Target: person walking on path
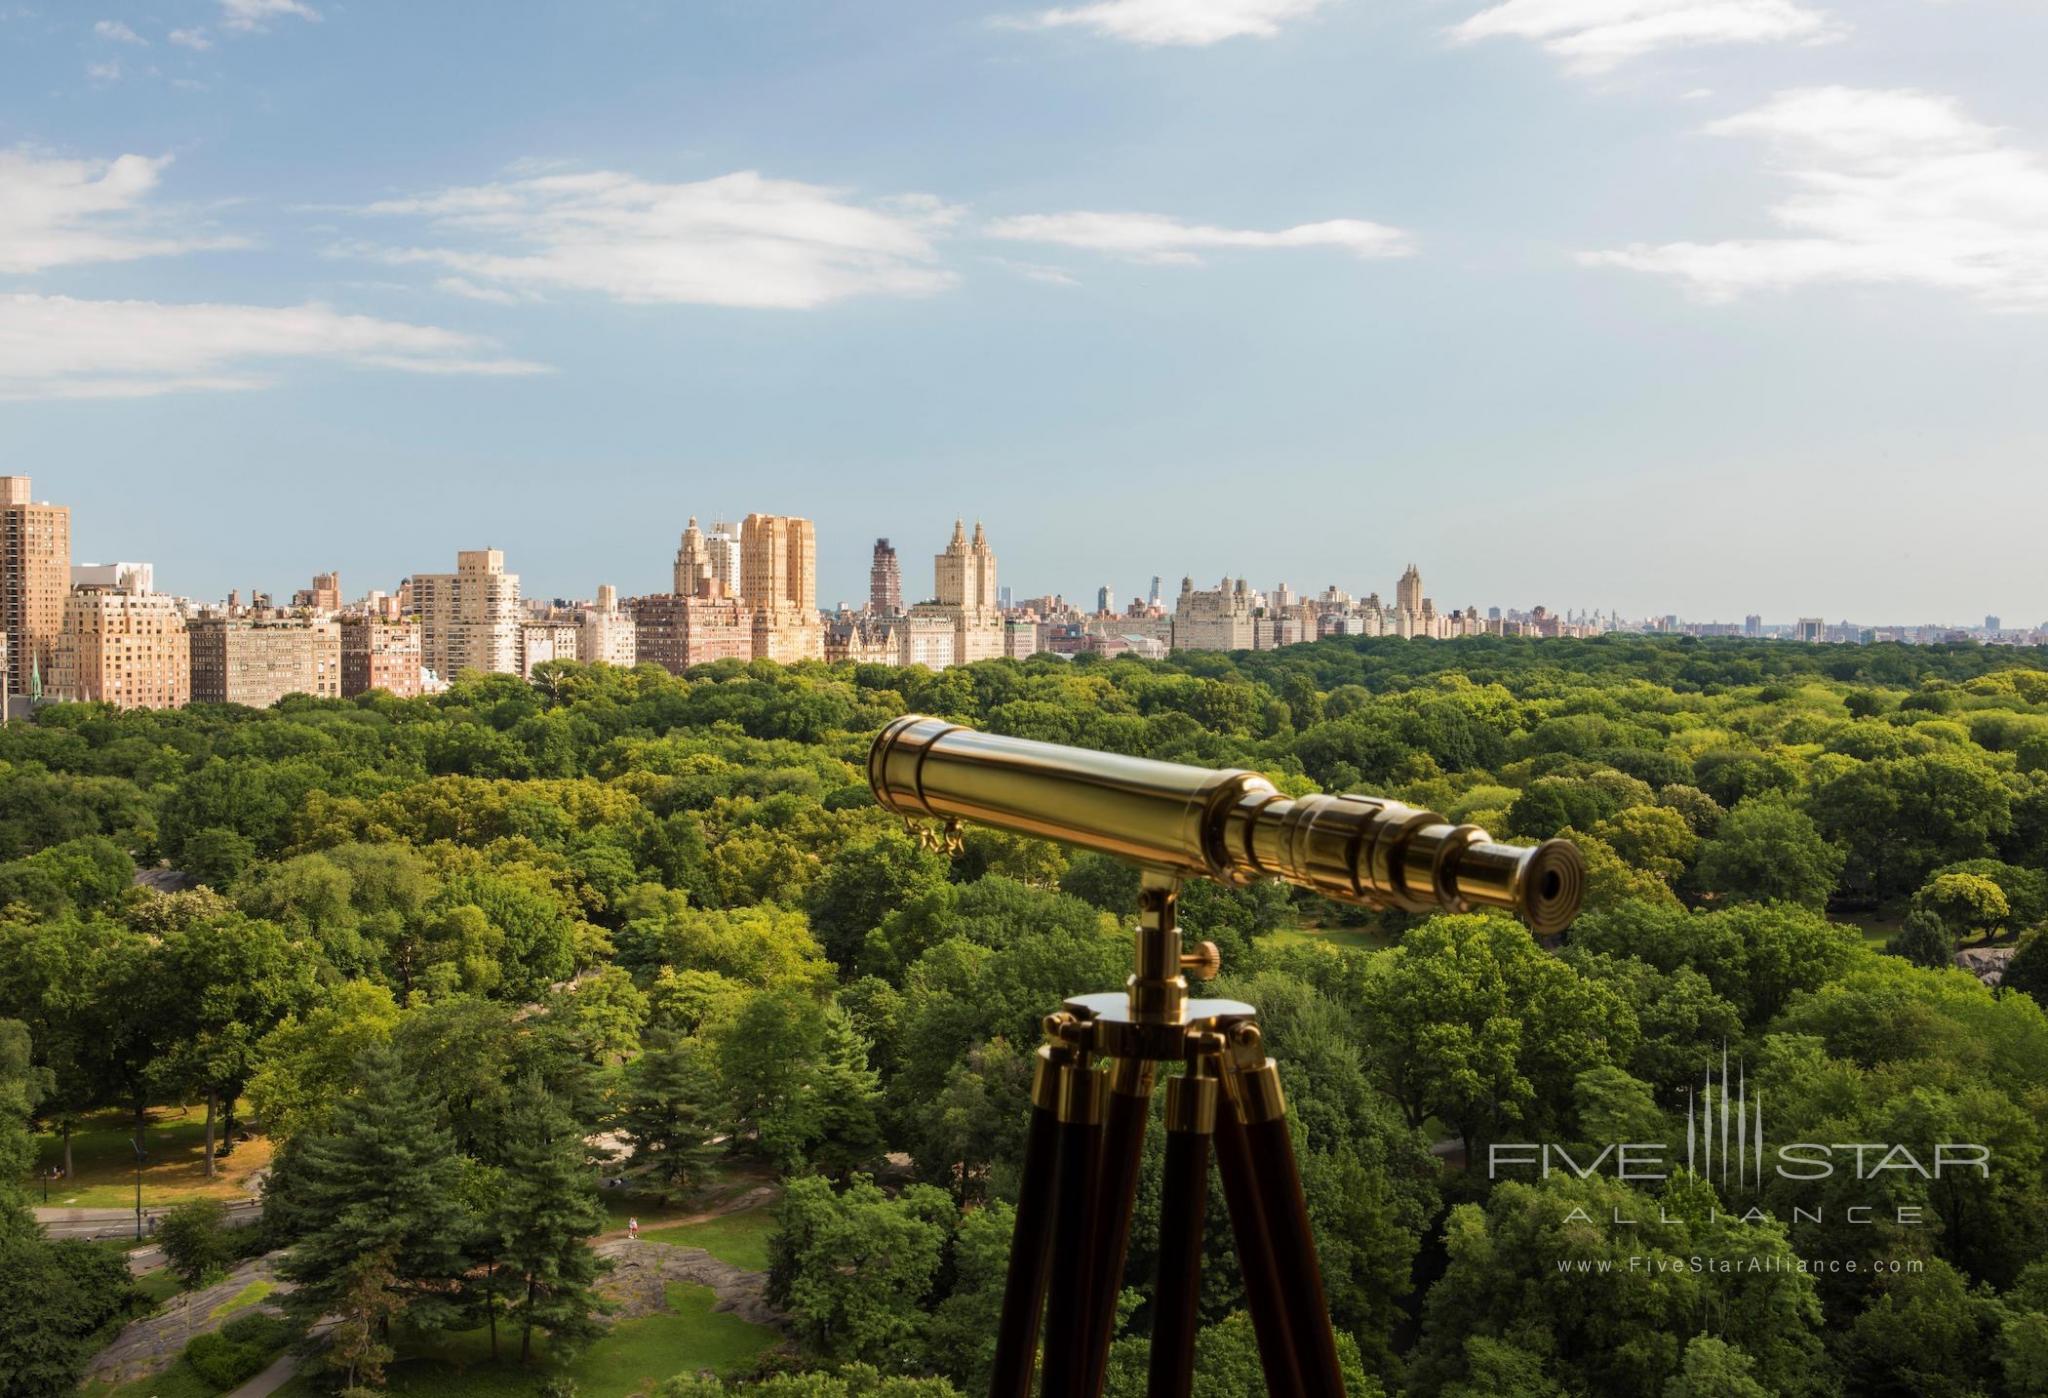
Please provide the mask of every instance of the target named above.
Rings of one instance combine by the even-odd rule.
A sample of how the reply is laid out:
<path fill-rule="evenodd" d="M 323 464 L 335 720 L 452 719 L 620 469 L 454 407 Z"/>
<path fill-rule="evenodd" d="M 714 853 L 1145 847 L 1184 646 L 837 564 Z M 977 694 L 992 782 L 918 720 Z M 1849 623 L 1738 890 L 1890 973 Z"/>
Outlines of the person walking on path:
<path fill-rule="evenodd" d="M 633 1241 L 637 1241 L 639 1229 L 637 1217 L 630 1217 L 628 1224 L 629 1239 Z"/>

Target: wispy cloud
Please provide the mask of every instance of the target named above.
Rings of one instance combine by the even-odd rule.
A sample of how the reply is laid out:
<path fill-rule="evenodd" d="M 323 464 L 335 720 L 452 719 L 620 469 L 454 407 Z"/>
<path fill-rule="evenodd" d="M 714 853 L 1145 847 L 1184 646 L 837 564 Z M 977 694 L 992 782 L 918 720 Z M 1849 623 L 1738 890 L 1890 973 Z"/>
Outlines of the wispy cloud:
<path fill-rule="evenodd" d="M 1829 14 L 1793 0 L 1504 0 L 1454 27 L 1452 39 L 1467 43 L 1495 37 L 1515 37 L 1531 41 L 1564 60 L 1575 71 L 1591 74 L 1605 72 L 1628 60 L 1660 50 L 1706 45 L 1822 42 L 1839 37 L 1843 30 Z"/>
<path fill-rule="evenodd" d="M 957 278 L 938 264 L 933 239 L 958 213 L 926 195 L 857 203 L 844 191 L 742 171 L 691 183 L 659 183 L 617 171 L 541 175 L 375 203 L 361 211 L 369 215 L 421 221 L 432 235 L 420 245 L 400 247 L 345 245 L 337 251 L 397 264 L 423 264 L 443 268 L 471 286 L 516 293 L 550 289 L 591 292 L 625 302 L 705 304 L 738 307 L 804 309 L 859 295 L 923 295 L 950 287 Z"/>
<path fill-rule="evenodd" d="M 246 239 L 177 226 L 176 220 L 145 206 L 170 158 L 129 154 L 104 162 L 45 157 L 19 149 L 0 152 L 0 274 L 29 274 L 60 266 L 246 246 Z"/>
<path fill-rule="evenodd" d="M 299 0 L 220 0 L 222 26 L 231 30 L 250 31 L 265 28 L 270 20 L 293 17 L 316 23 L 322 18 L 317 10 Z"/>
<path fill-rule="evenodd" d="M 151 301 L 97 301 L 19 293 L 0 296 L 0 399 L 141 397 L 181 391 L 257 388 L 272 382 L 268 371 L 280 361 L 319 360 L 409 372 L 501 375 L 545 372 L 545 366 L 496 356 L 486 340 L 444 329 L 346 314 L 319 304 L 279 307 L 226 304 L 169 304 Z"/>
<path fill-rule="evenodd" d="M 1008 240 L 1054 244 L 1155 263 L 1197 264 L 1204 252 L 1235 249 L 1260 250 L 1315 248 L 1336 248 L 1362 258 L 1400 257 L 1413 252 L 1412 239 L 1402 230 L 1362 220 L 1342 219 L 1299 225 L 1275 231 L 1237 229 L 1186 223 L 1161 214 L 1081 211 L 1017 216 L 994 220 L 983 230 L 988 236 Z"/>
<path fill-rule="evenodd" d="M 171 30 L 167 36 L 169 43 L 197 51 L 204 51 L 213 48 L 213 41 L 202 28 L 181 28 Z"/>
<path fill-rule="evenodd" d="M 122 67 L 118 60 L 89 62 L 86 66 L 86 75 L 96 84 L 109 84 L 119 81 L 122 75 Z"/>
<path fill-rule="evenodd" d="M 1205 46 L 1236 37 L 1272 37 L 1287 23 L 1306 17 L 1329 0 L 1098 0 L 1094 3 L 1050 9 L 1001 21 L 1011 26 L 1036 28 L 1083 27 L 1112 38 L 1153 46 Z"/>
<path fill-rule="evenodd" d="M 1817 283 L 1914 284 L 1963 291 L 1998 309 L 2048 310 L 2048 165 L 2040 152 L 2013 144 L 2002 131 L 1970 118 L 1952 98 L 1916 91 L 1831 87 L 1784 92 L 1759 108 L 1708 125 L 1711 135 L 1762 140 L 1792 193 L 1768 211 L 1786 236 L 1641 245 L 1583 255 L 1584 262 L 1672 276 L 1708 300 Z"/>
<path fill-rule="evenodd" d="M 115 42 L 141 46 L 147 46 L 148 42 L 127 24 L 117 20 L 98 20 L 94 26 L 94 33 L 100 38 Z"/>

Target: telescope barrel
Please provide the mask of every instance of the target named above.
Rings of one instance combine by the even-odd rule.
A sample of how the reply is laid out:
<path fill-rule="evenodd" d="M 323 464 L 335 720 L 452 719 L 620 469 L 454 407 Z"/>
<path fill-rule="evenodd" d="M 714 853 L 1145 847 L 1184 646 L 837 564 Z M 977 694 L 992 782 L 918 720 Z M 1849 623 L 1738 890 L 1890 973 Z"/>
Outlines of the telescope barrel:
<path fill-rule="evenodd" d="M 911 715 L 892 722 L 875 740 L 868 761 L 870 784 L 883 807 L 904 816 L 970 822 L 1092 849 L 1180 877 L 1205 877 L 1236 886 L 1272 877 L 1338 900 L 1418 913 L 1493 908 L 1513 913 L 1538 934 L 1563 931 L 1577 915 L 1586 883 L 1583 857 L 1570 842 L 1555 839 L 1529 849 L 1495 843 L 1486 832 L 1395 801 L 1358 795 L 1285 797 L 1265 777 L 1241 769 L 1206 769 L 979 732 L 941 719 Z"/>

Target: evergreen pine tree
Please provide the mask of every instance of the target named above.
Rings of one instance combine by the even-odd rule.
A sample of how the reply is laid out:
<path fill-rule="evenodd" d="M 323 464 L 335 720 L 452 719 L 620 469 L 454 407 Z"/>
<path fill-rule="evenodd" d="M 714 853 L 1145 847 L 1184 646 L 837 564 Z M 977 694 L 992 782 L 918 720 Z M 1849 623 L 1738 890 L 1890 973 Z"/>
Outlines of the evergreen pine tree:
<path fill-rule="evenodd" d="M 809 1088 L 815 1102 L 816 1146 L 810 1154 L 817 1165 L 841 1175 L 875 1158 L 885 1149 L 878 1112 L 881 1095 L 878 1076 L 869 1063 L 868 1045 L 843 1009 L 835 1003 L 827 1007 L 816 1062 Z"/>
<path fill-rule="evenodd" d="M 590 1246 L 590 1238 L 606 1221 L 580 1128 L 535 1079 L 522 1085 L 520 1105 L 509 1119 L 503 1194 L 498 1220 L 498 1258 L 516 1295 L 507 1310 L 521 1322 L 521 1362 L 531 1358 L 533 1330 L 544 1330 L 560 1345 L 574 1344 L 597 1334 L 595 1281 L 604 1268 Z"/>
<path fill-rule="evenodd" d="M 357 1067 L 358 1093 L 337 1104 L 332 1131 L 304 1142 L 291 1164 L 290 1194 L 294 1218 L 304 1229 L 281 1270 L 296 1286 L 289 1300 L 293 1310 L 310 1319 L 337 1312 L 366 1258 L 381 1256 L 411 1322 L 427 1329 L 441 1328 L 458 1318 L 458 1294 L 451 1285 L 464 1274 L 461 1162 L 451 1135 L 394 1050 L 383 1046 L 364 1054 Z"/>
<path fill-rule="evenodd" d="M 1924 909 L 1916 909 L 1906 915 L 1899 933 L 1889 944 L 1889 951 L 1917 965 L 1937 969 L 1953 966 L 1957 944 L 1939 915 Z"/>
<path fill-rule="evenodd" d="M 633 1145 L 635 1162 L 650 1165 L 658 1178 L 671 1189 L 690 1190 L 701 1184 L 713 1152 L 710 1139 L 719 1132 L 720 1085 L 708 1051 L 694 1039 L 680 1037 L 652 1043 L 626 1070 L 626 1094 L 620 1126 Z"/>

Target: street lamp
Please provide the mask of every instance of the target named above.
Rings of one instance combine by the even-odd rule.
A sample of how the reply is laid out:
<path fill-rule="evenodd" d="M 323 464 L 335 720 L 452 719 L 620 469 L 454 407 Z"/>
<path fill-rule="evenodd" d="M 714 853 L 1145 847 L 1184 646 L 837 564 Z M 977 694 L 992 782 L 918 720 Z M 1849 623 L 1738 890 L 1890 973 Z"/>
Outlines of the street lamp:
<path fill-rule="evenodd" d="M 136 1238 L 139 1242 L 143 1239 L 142 1168 L 148 1155 L 143 1145 L 140 1129 L 131 1143 L 135 1157 L 136 1185 L 135 1203 Z"/>

